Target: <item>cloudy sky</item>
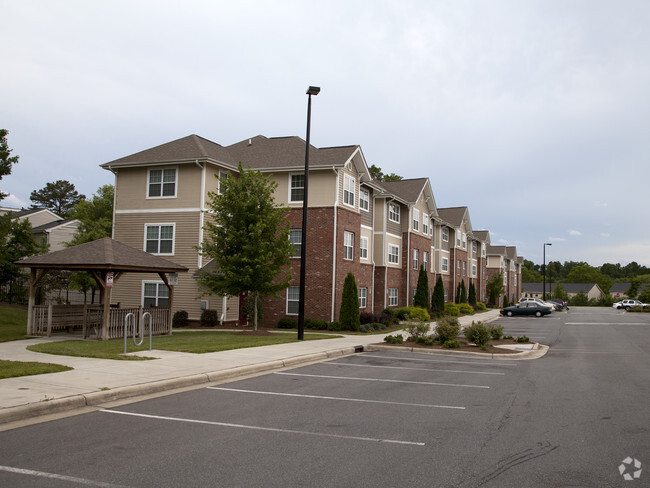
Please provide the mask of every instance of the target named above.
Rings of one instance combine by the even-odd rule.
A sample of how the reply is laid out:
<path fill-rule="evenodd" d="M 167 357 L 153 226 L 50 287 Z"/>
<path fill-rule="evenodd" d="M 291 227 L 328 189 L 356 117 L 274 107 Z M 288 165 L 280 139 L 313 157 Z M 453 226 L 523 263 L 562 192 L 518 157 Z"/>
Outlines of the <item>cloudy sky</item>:
<path fill-rule="evenodd" d="M 0 127 L 9 129 L 9 144 L 21 161 L 0 184 L 11 195 L 2 206 L 28 206 L 30 192 L 58 179 L 67 179 L 88 197 L 114 179 L 99 164 L 194 133 L 225 146 L 256 135 L 305 137 L 307 86 L 321 86 L 322 92 L 313 99 L 311 142 L 318 147 L 360 144 L 367 162 L 408 178 L 429 177 L 438 207 L 468 206 L 474 230 L 490 229 L 493 244 L 515 245 L 522 256 L 541 264 L 544 241 L 554 245 L 546 250 L 546 260 L 586 261 L 592 264 L 637 262 L 650 267 L 650 3 L 646 0 L 447 0 L 211 1 L 0 0 L 0 67 Z"/>

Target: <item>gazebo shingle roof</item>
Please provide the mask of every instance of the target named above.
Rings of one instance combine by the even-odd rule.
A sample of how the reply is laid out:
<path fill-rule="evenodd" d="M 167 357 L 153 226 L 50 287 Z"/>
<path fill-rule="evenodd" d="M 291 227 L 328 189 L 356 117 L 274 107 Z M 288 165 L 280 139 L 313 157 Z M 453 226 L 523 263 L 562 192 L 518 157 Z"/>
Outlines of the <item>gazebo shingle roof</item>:
<path fill-rule="evenodd" d="M 18 266 L 42 269 L 95 270 L 142 272 L 175 272 L 188 271 L 186 267 L 179 265 L 168 260 L 131 247 L 110 238 L 103 238 L 98 240 L 42 255 L 32 256 L 16 262 Z"/>

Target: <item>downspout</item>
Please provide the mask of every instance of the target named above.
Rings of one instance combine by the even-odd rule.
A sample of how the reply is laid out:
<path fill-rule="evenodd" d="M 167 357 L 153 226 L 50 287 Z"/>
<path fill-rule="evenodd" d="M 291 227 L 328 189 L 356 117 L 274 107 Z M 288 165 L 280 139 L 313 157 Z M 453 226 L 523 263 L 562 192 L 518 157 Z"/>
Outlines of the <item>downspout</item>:
<path fill-rule="evenodd" d="M 204 223 L 205 201 L 206 175 L 207 165 L 202 166 L 197 159 L 195 163 L 201 170 L 201 189 L 199 207 L 199 226 L 198 245 L 200 250 L 202 245 L 204 232 Z M 202 254 L 200 251 L 197 256 L 197 269 L 201 270 L 202 266 Z"/>
<path fill-rule="evenodd" d="M 406 271 L 406 306 L 409 306 L 409 301 L 411 300 L 410 295 L 410 270 L 411 268 L 410 263 L 411 251 L 410 244 L 411 240 L 410 238 L 411 236 L 410 227 L 412 224 L 412 216 L 410 211 L 409 213 L 409 223 L 407 227 L 407 248 Z"/>
<path fill-rule="evenodd" d="M 338 237 L 337 232 L 338 212 L 339 200 L 339 173 L 333 165 L 332 169 L 336 176 L 336 196 L 333 210 L 334 214 L 333 243 L 332 278 L 331 291 L 331 316 L 330 321 L 334 321 L 335 315 L 336 282 L 336 269 L 337 247 L 337 241 Z"/>
<path fill-rule="evenodd" d="M 371 313 L 374 313 L 374 308 L 375 298 L 374 294 L 375 284 L 375 271 L 376 267 L 374 251 L 374 247 L 375 235 L 374 231 L 375 227 L 375 214 L 376 196 L 373 191 L 373 204 L 371 216 L 372 220 L 371 241 L 372 263 L 371 290 Z"/>
<path fill-rule="evenodd" d="M 112 168 L 109 165 L 109 169 L 114 175 L 114 193 L 113 204 L 112 221 L 111 238 L 114 239 L 115 237 L 115 231 L 116 207 L 117 185 L 117 171 Z"/>
<path fill-rule="evenodd" d="M 452 269 L 453 281 L 452 291 L 453 299 L 453 303 L 456 303 L 456 286 L 457 262 L 456 250 L 455 235 L 454 236 L 454 250 L 453 254 L 454 258 L 454 264 Z"/>

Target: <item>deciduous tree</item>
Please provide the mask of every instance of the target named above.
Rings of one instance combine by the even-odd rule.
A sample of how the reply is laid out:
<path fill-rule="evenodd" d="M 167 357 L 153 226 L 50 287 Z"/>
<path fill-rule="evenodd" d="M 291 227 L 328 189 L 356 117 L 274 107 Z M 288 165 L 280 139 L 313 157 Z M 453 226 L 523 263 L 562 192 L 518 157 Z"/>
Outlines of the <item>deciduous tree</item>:
<path fill-rule="evenodd" d="M 9 148 L 6 136 L 8 135 L 8 131 L 5 129 L 0 129 L 0 181 L 2 177 L 11 174 L 13 164 L 18 164 L 19 156 L 10 156 L 12 149 Z M 0 201 L 7 197 L 9 195 L 0 191 Z"/>

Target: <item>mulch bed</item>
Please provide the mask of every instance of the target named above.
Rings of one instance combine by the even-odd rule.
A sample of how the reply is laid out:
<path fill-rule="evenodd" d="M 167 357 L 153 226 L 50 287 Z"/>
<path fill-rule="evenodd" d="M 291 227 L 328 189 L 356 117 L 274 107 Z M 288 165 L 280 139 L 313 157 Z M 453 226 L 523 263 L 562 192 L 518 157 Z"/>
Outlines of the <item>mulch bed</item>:
<path fill-rule="evenodd" d="M 378 345 L 385 345 L 390 346 L 429 349 L 451 351 L 462 351 L 492 354 L 515 354 L 521 352 L 520 351 L 504 348 L 497 348 L 496 345 L 505 345 L 522 344 L 510 339 L 503 339 L 499 340 L 490 340 L 487 347 L 487 350 L 484 350 L 475 345 L 459 342 L 460 347 L 451 349 L 442 347 L 439 343 L 432 346 L 414 343 L 416 342 L 406 341 L 401 344 L 390 344 L 386 342 L 378 343 Z"/>

